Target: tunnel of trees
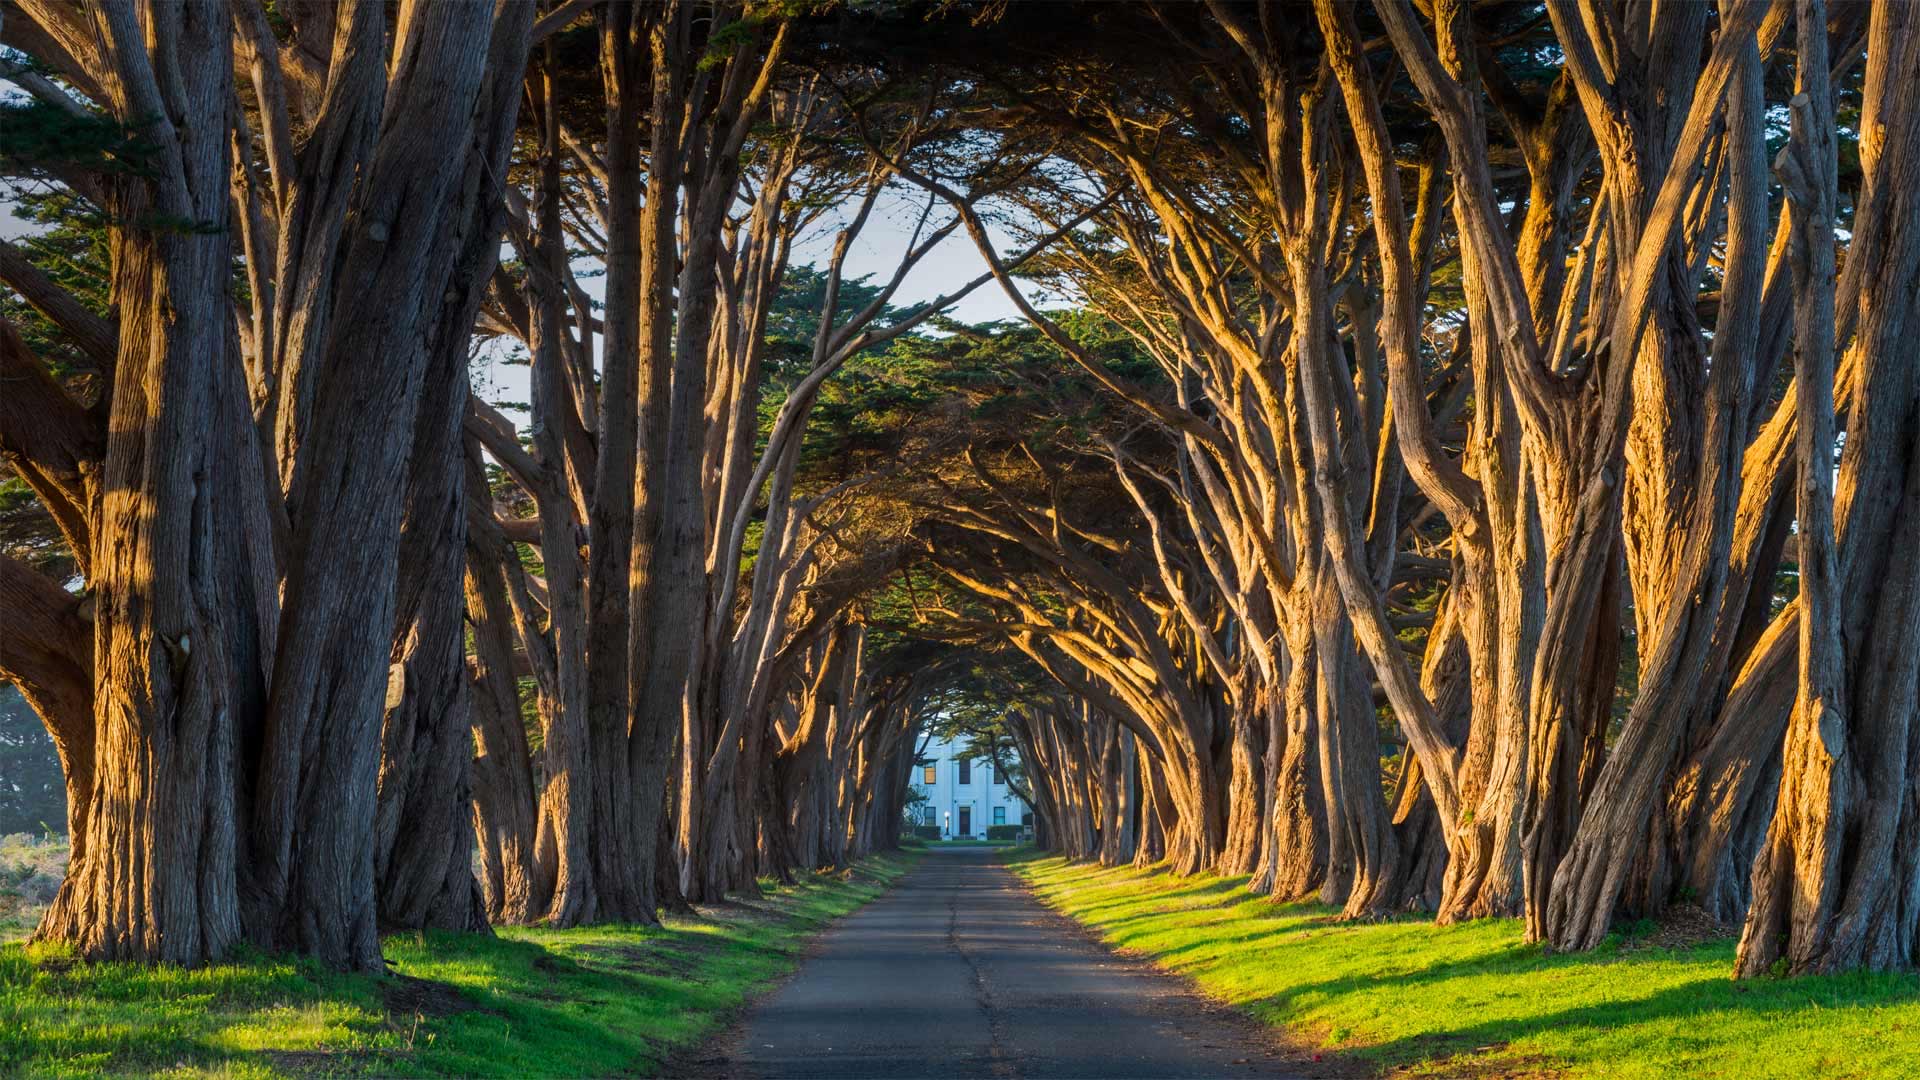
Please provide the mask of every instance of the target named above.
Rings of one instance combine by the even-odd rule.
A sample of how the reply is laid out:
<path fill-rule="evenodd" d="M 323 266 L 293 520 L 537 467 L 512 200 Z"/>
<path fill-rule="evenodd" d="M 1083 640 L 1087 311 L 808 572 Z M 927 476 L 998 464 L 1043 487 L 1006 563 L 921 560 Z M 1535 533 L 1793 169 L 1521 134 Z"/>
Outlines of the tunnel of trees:
<path fill-rule="evenodd" d="M 1356 0 L 1097 3 L 528 0 L 393 4 L 364 0 L 9 0 L 0 6 L 0 157 L 18 230 L 0 245 L 0 670 L 46 727 L 64 777 L 72 868 L 38 933 L 91 957 L 201 964 L 246 945 L 377 971 L 385 932 L 637 921 L 898 844 L 915 756 L 936 728 L 998 762 L 1036 813 L 1040 842 L 1075 858 L 1245 876 L 1277 901 L 1316 896 L 1357 920 L 1418 910 L 1442 922 L 1512 916 L 1552 949 L 1591 949 L 1616 921 L 1690 904 L 1742 932 L 1738 974 L 1904 968 L 1920 962 L 1920 44 L 1920 7 L 1849 0 Z M 978 250 L 980 276 L 913 292 L 907 278 L 954 245 Z M 969 326 L 952 305 L 992 290 L 1021 318 Z M 483 373 L 522 372 L 526 400 L 505 400 Z M 893 253 L 879 273 L 850 268 L 876 246 Z"/>

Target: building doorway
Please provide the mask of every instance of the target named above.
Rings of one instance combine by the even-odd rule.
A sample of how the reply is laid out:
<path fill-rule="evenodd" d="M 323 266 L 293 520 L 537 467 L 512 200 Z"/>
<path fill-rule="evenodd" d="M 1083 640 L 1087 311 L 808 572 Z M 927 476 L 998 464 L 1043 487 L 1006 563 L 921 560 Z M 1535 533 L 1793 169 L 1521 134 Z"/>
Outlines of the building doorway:
<path fill-rule="evenodd" d="M 971 836 L 971 808 L 965 806 L 958 808 L 958 828 L 957 835 L 965 837 Z"/>

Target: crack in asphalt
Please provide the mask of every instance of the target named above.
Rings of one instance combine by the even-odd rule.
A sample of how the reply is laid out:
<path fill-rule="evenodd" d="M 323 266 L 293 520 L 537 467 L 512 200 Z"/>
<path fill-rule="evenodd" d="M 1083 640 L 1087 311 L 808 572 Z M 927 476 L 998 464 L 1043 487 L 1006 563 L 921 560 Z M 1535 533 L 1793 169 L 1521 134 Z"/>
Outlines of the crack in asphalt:
<path fill-rule="evenodd" d="M 728 1075 L 780 1077 L 790 1080 L 1085 1080 L 1089 1077 L 1153 1080 L 1362 1075 L 1363 1068 L 1330 1068 L 1274 1036 L 1262 1023 L 1210 1006 L 1177 978 L 1116 955 L 1085 928 L 1044 907 L 1014 875 L 981 852 L 934 852 L 887 896 L 830 930 L 796 976 L 754 1007 L 728 1042 Z"/>
<path fill-rule="evenodd" d="M 989 1034 L 988 1057 L 993 1076 L 1009 1080 L 1018 1080 L 1019 1072 L 1015 1063 L 1005 1052 L 1000 1015 L 994 1004 L 991 990 L 979 964 L 961 943 L 958 931 L 959 904 L 957 890 L 949 894 L 947 901 L 949 916 L 946 938 L 947 947 L 965 964 L 970 972 L 975 1003 L 980 1009 L 987 1024 Z"/>

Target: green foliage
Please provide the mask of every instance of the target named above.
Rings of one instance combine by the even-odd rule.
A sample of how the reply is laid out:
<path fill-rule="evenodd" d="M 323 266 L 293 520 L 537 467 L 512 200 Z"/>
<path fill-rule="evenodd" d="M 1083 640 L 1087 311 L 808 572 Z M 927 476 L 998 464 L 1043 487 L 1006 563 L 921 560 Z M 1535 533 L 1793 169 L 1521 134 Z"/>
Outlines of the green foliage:
<path fill-rule="evenodd" d="M 1014 436 L 1041 447 L 1083 436 L 1092 424 L 1119 409 L 1026 324 L 969 325 L 933 318 L 928 332 L 903 335 L 882 348 L 858 352 L 822 387 L 803 437 L 802 471 L 822 483 L 844 479 L 878 457 L 894 454 L 909 442 L 937 440 L 957 446 Z M 789 392 L 809 372 L 826 288 L 825 275 L 805 265 L 790 268 L 768 316 L 764 376 L 759 406 L 762 447 Z M 1061 322 L 1121 376 L 1141 382 L 1157 377 L 1158 371 L 1115 327 L 1083 312 L 1055 313 Z M 840 321 L 877 300 L 881 289 L 866 279 L 842 282 L 838 299 Z M 875 326 L 893 322 L 902 313 L 888 307 Z"/>
<path fill-rule="evenodd" d="M 105 214 L 72 193 L 60 190 L 50 193 L 17 190 L 8 196 L 8 210 L 14 217 L 38 227 L 32 234 L 8 239 L 22 254 L 53 282 L 98 316 L 109 317 L 110 241 Z M 0 286 L 0 316 L 13 323 L 30 351 L 39 358 L 83 400 L 92 400 L 95 387 L 75 377 L 90 373 L 95 365 L 69 342 L 68 336 L 10 290 Z"/>
<path fill-rule="evenodd" d="M 1197 982 L 1203 991 L 1318 1045 L 1348 1051 L 1374 1069 L 1399 1074 L 1631 1077 L 1891 1077 L 1912 1075 L 1912 1039 L 1903 1034 L 1920 1025 L 1920 977 L 1892 974 L 1732 981 L 1732 937 L 1663 949 L 1650 940 L 1647 926 L 1635 926 L 1596 953 L 1551 955 L 1525 942 L 1518 920 L 1479 920 L 1442 928 L 1412 917 L 1377 923 L 1341 922 L 1334 908 L 1313 904 L 1278 904 L 1245 891 L 1246 878 L 1172 878 L 1160 870 L 1106 869 L 1016 852 L 1008 861 L 1048 904 L 1094 929 L 1113 945 L 1140 953 Z"/>
<path fill-rule="evenodd" d="M 761 8 L 723 26 L 708 37 L 704 51 L 696 66 L 699 71 L 716 70 L 726 65 L 736 51 L 750 47 L 763 38 L 770 20 L 782 15 L 804 13 L 805 5 L 789 2 L 762 4 Z"/>
<path fill-rule="evenodd" d="M 51 831 L 64 834 L 67 820 L 66 794 L 60 762 L 44 724 L 15 687 L 0 682 L 0 836 L 19 833 L 40 834 Z"/>
<path fill-rule="evenodd" d="M 32 233 L 6 239 L 45 276 L 95 314 L 109 317 L 108 283 L 111 261 L 107 219 L 98 207 L 65 189 L 40 184 L 48 170 L 77 165 L 99 174 L 111 157 L 127 166 L 137 157 L 135 147 L 105 118 L 85 118 L 36 102 L 0 102 L 0 169 L 15 181 L 0 192 L 12 217 L 37 227 Z M 0 464 L 0 554 L 23 561 L 62 583 L 74 577 L 77 567 L 55 523 L 22 480 Z M 62 331 L 10 289 L 0 285 L 0 316 L 19 333 L 24 344 L 81 403 L 93 405 L 105 388 L 93 360 L 76 348 Z"/>
<path fill-rule="evenodd" d="M 260 956 L 198 969 L 73 962 L 53 947 L 0 948 L 0 1076 L 62 1077 L 150 1074 L 267 1077 L 314 1075 L 572 1077 L 680 1072 L 669 1059 L 713 1030 L 754 991 L 795 966 L 805 942 L 826 923 L 877 896 L 912 864 L 908 857 L 883 856 L 772 891 L 764 901 L 734 905 L 710 918 L 669 918 L 660 928 L 502 929 L 496 935 L 410 934 L 387 938 L 383 949 L 395 973 L 385 978 L 335 975 L 306 962 Z"/>
<path fill-rule="evenodd" d="M 22 562 L 57 581 L 65 582 L 74 578 L 77 572 L 77 564 L 54 520 L 25 482 L 0 464 L 0 554 Z"/>
<path fill-rule="evenodd" d="M 1010 841 L 1018 839 L 1022 826 L 1011 824 L 1004 825 L 990 825 L 987 830 L 986 839 L 990 841 Z"/>
<path fill-rule="evenodd" d="M 37 98 L 23 97 L 0 102 L 0 164 L 4 164 L 9 175 L 45 177 L 71 167 L 95 175 L 145 173 L 153 147 L 123 129 L 114 120 L 102 113 L 76 114 Z"/>

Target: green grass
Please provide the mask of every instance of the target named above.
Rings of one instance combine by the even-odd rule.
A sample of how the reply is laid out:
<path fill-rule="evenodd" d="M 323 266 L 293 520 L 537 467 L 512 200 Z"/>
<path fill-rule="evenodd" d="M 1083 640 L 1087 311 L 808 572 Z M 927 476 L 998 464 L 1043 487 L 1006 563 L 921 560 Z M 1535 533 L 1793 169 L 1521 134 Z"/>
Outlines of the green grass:
<path fill-rule="evenodd" d="M 1322 1047 L 1347 1051 L 1382 1070 L 1403 1067 L 1416 1074 L 1501 1074 L 1627 1077 L 1890 1077 L 1914 1075 L 1920 1044 L 1920 976 L 1892 974 L 1732 981 L 1733 940 L 1728 938 L 1675 949 L 1656 948 L 1643 938 L 1650 927 L 1616 936 L 1594 955 L 1550 955 L 1523 943 L 1518 921 L 1490 920 L 1444 928 L 1413 919 L 1370 924 L 1342 923 L 1323 905 L 1278 905 L 1244 890 L 1246 878 L 1171 878 L 1162 871 L 1075 865 L 1025 850 L 1004 857 L 1046 902 L 1094 929 L 1115 946 L 1148 956 L 1211 994 Z"/>
<path fill-rule="evenodd" d="M 254 958 L 198 969 L 77 963 L 50 946 L 0 946 L 0 1076 L 86 1077 L 130 1075 L 256 1077 L 299 1075 L 400 1076 L 570 1076 L 647 1075 L 709 1033 L 753 992 L 792 968 L 811 934 L 883 892 L 911 863 L 910 856 L 882 856 L 863 861 L 849 873 L 816 875 L 757 900 L 723 905 L 698 918 L 668 919 L 662 928 L 502 929 L 495 935 L 414 934 L 389 937 L 383 946 L 396 977 L 343 976 L 285 958 Z"/>

